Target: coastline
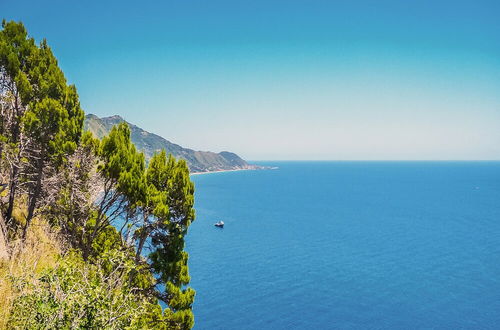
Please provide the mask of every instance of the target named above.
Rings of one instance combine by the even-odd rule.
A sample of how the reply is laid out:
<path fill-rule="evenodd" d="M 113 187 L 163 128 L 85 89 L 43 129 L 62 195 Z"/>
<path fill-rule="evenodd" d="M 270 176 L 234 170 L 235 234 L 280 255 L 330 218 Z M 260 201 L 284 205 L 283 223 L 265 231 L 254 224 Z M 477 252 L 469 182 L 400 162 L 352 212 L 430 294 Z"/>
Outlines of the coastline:
<path fill-rule="evenodd" d="M 230 172 L 243 171 L 256 170 L 260 170 L 260 168 L 244 168 L 242 169 L 236 169 L 222 170 L 218 170 L 202 172 L 191 172 L 190 175 L 198 175 L 209 174 L 225 172 Z"/>

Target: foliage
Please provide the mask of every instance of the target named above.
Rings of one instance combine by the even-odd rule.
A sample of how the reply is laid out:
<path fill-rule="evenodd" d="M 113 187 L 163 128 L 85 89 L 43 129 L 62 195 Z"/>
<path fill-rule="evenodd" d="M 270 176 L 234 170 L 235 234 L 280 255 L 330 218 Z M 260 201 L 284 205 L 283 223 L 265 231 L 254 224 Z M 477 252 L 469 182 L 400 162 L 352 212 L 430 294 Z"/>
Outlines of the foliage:
<path fill-rule="evenodd" d="M 4 148 L 12 151 L 8 160 L 10 171 L 8 175 L 10 195 L 5 216 L 9 224 L 12 223 L 12 213 L 15 203 L 17 190 L 23 182 L 28 193 L 28 210 L 25 221 L 24 236 L 40 202 L 43 179 L 47 171 L 56 170 L 75 149 L 82 133 L 84 113 L 80 105 L 75 85 L 67 85 L 66 80 L 50 48 L 44 39 L 38 47 L 32 38 L 28 38 L 26 30 L 21 23 L 3 21 L 2 25 L 3 29 L 0 35 L 0 61 L 2 108 L 2 119 L 0 131 L 4 141 L 0 149 L 2 160 Z"/>
<path fill-rule="evenodd" d="M 184 288 L 190 281 L 187 264 L 188 255 L 184 250 L 184 237 L 190 224 L 194 219 L 194 186 L 189 177 L 189 171 L 184 160 L 176 161 L 174 157 L 170 155 L 167 160 L 166 153 L 162 152 L 153 156 L 146 171 L 146 177 L 148 185 L 147 195 L 148 199 L 143 202 L 145 215 L 144 222 L 137 231 L 135 236 L 139 238 L 139 253 L 147 236 L 151 238 L 151 251 L 147 260 L 158 279 L 158 283 L 164 286 L 164 292 L 158 292 L 158 297 L 167 304 L 173 312 L 172 316 L 188 328 L 193 326 L 194 320 L 191 308 L 194 301 L 195 292 L 190 288 Z"/>
<path fill-rule="evenodd" d="M 218 153 L 207 151 L 196 151 L 171 142 L 158 135 L 146 131 L 135 125 L 130 125 L 131 133 L 131 140 L 137 148 L 144 152 L 146 159 L 150 159 L 160 150 L 165 150 L 167 154 L 171 154 L 177 158 L 182 158 L 186 160 L 191 172 L 200 172 L 224 170 L 247 169 L 256 169 L 260 167 L 251 165 L 237 155 L 233 153 L 225 151 Z M 117 115 L 100 118 L 92 114 L 87 114 L 84 121 L 84 125 L 85 129 L 91 132 L 98 138 L 102 138 L 111 132 L 112 127 L 126 120 Z"/>
<path fill-rule="evenodd" d="M 10 250 L 11 254 L 10 258 L 6 259 L 0 259 L 0 297 L 0 329 L 5 329 L 12 309 L 12 304 L 18 295 L 18 293 L 15 289 L 12 280 L 14 277 L 21 276 L 28 274 L 39 274 L 55 266 L 62 250 L 61 243 L 56 239 L 55 234 L 51 232 L 49 227 L 45 222 L 35 219 L 34 224 L 29 229 L 27 237 L 25 241 L 17 241 L 13 243 Z"/>
<path fill-rule="evenodd" d="M 21 272 L 6 271 L 2 276 L 13 294 L 9 304 L 9 328 L 102 328 L 106 329 L 149 328 L 190 329 L 194 324 L 192 309 L 195 291 L 189 287 L 188 258 L 184 238 L 194 218 L 194 189 L 186 162 L 163 152 L 155 154 L 147 167 L 143 156 L 131 141 L 129 126 L 124 122 L 114 127 L 100 141 L 82 130 L 83 115 L 75 85 L 69 85 L 45 39 L 38 45 L 29 37 L 22 23 L 4 22 L 0 34 L 0 221 L 1 236 L 9 248 L 11 260 L 22 258 L 34 221 L 47 224 L 56 235 L 53 239 L 60 246 L 59 261 L 40 271 L 28 268 Z M 164 302 L 164 308 L 160 307 L 159 300 Z"/>
<path fill-rule="evenodd" d="M 148 328 L 156 328 L 155 322 L 159 322 L 163 318 L 161 308 L 144 297 L 135 294 L 135 287 L 130 287 L 128 278 L 136 266 L 124 253 L 113 250 L 104 254 L 98 263 L 94 264 L 85 263 L 79 254 L 72 252 L 68 253 L 56 267 L 44 272 L 39 277 L 31 275 L 14 277 L 15 289 L 22 293 L 13 302 L 13 311 L 9 320 L 9 327 L 22 329 L 43 327 L 49 329 L 96 328 L 101 329 L 125 329 L 149 320 Z"/>

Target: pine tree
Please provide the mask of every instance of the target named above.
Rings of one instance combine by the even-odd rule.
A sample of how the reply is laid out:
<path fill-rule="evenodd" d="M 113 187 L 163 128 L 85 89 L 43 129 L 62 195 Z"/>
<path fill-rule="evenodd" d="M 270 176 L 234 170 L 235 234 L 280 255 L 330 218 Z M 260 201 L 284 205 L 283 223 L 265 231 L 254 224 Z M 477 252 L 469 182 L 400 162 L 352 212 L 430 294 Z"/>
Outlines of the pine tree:
<path fill-rule="evenodd" d="M 115 297 L 117 302 L 126 301 L 132 313 L 134 306 L 143 306 L 139 316 L 123 317 L 123 326 L 185 329 L 191 328 L 194 324 L 192 309 L 195 291 L 189 287 L 188 255 L 185 249 L 185 236 L 194 218 L 194 184 L 190 179 L 187 163 L 163 152 L 154 155 L 146 168 L 144 155 L 135 148 L 130 137 L 130 129 L 125 122 L 113 127 L 110 133 L 100 141 L 92 137 L 90 133 L 82 134 L 83 114 L 75 86 L 68 83 L 45 39 L 38 45 L 29 37 L 22 23 L 4 22 L 0 34 L 0 208 L 0 228 L 4 238 L 9 233 L 16 235 L 15 225 L 22 222 L 13 218 L 13 209 L 27 207 L 21 239 L 26 240 L 26 234 L 33 218 L 38 214 L 58 233 L 77 258 L 65 265 L 62 270 L 79 289 L 59 294 L 60 277 L 53 277 L 56 291 L 51 292 L 42 284 L 47 278 L 34 279 L 36 292 L 29 290 L 15 302 L 23 308 L 12 315 L 15 324 L 29 324 L 39 328 L 44 319 L 25 315 L 25 309 L 34 315 L 42 314 L 58 322 L 77 322 L 75 318 L 63 316 L 75 313 L 84 318 L 85 327 L 96 327 L 112 320 L 109 316 L 116 306 L 109 305 L 98 311 L 89 300 L 83 315 L 78 307 L 72 308 L 58 302 L 66 299 L 78 305 L 83 297 L 96 295 L 102 298 Z M 56 302 L 52 311 L 47 309 L 43 300 L 48 297 Z M 78 268 L 93 270 L 82 278 Z M 163 310 L 158 303 L 158 298 L 168 306 Z M 104 316 L 98 322 L 94 312 Z M 120 263 L 111 262 L 118 255 Z M 144 252 L 146 242 L 150 248 Z"/>
<path fill-rule="evenodd" d="M 9 199 L 5 217 L 10 223 L 21 175 L 28 192 L 28 212 L 25 220 L 24 235 L 33 217 L 42 193 L 42 186 L 44 175 L 47 171 L 56 170 L 75 149 L 82 133 L 84 113 L 81 108 L 75 86 L 67 86 L 65 77 L 45 40 L 37 47 L 33 39 L 28 37 L 23 24 L 3 21 L 0 37 L 0 52 L 1 94 L 3 100 L 2 113 L 3 117 L 1 132 L 3 141 L 0 156 L 5 159 L 4 151 L 6 146 L 12 151 L 10 159 Z"/>
<path fill-rule="evenodd" d="M 147 177 L 154 206 L 154 222 L 148 226 L 151 238 L 152 251 L 148 257 L 153 271 L 157 274 L 159 283 L 164 285 L 164 292 L 159 292 L 158 297 L 167 304 L 172 311 L 172 319 L 183 328 L 191 328 L 194 324 L 194 319 L 192 311 L 192 305 L 194 301 L 195 291 L 191 288 L 186 288 L 190 281 L 188 266 L 188 253 L 184 251 L 185 243 L 184 238 L 191 223 L 194 219 L 195 215 L 193 207 L 194 203 L 194 185 L 189 176 L 189 172 L 186 162 L 182 160 L 178 161 L 170 154 L 167 160 L 164 150 L 151 159 L 147 172 Z"/>
<path fill-rule="evenodd" d="M 33 69 L 35 56 L 38 50 L 33 38 L 29 38 L 22 23 L 6 22 L 4 19 L 0 33 L 0 109 L 1 113 L 0 130 L 0 154 L 2 182 L 9 192 L 4 211 L 4 217 L 8 227 L 13 227 L 12 215 L 18 190 L 20 176 L 23 169 L 23 160 L 25 156 L 28 142 L 22 131 L 22 119 L 32 98 L 33 87 L 30 81 L 29 76 Z"/>
<path fill-rule="evenodd" d="M 141 202 L 145 199 L 146 190 L 145 173 L 145 162 L 144 155 L 138 152 L 130 139 L 130 129 L 126 123 L 122 123 L 113 127 L 109 135 L 103 138 L 98 151 L 98 155 L 100 162 L 98 171 L 102 178 L 102 195 L 97 203 L 97 213 L 94 225 L 90 232 L 88 240 L 89 244 L 108 226 L 113 224 L 117 225 L 116 220 L 121 217 L 122 223 L 120 232 L 123 233 L 124 229 L 128 230 L 129 221 L 133 216 Z M 85 250 L 84 256 L 87 257 L 91 250 Z"/>
<path fill-rule="evenodd" d="M 28 212 L 23 236 L 32 219 L 42 192 L 42 183 L 46 171 L 56 171 L 76 148 L 83 130 L 84 113 L 80 106 L 78 95 L 74 86 L 67 86 L 65 79 L 50 48 L 44 39 L 41 44 L 35 60 L 35 66 L 29 76 L 34 87 L 30 104 L 22 119 L 24 132 L 30 141 L 30 153 L 31 167 L 27 174 L 28 179 L 30 183 L 28 201 Z"/>

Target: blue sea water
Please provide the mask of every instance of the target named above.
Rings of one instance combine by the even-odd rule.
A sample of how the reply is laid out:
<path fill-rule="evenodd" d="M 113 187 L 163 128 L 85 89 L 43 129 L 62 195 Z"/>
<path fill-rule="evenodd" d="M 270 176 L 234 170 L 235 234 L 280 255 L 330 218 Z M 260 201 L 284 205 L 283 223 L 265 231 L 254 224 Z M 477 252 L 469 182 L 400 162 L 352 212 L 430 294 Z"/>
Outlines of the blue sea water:
<path fill-rule="evenodd" d="M 194 308 L 196 329 L 500 329 L 500 162 L 273 162 L 278 170 L 228 172 L 195 176 L 197 218 L 191 227 L 187 240 L 187 248 L 190 254 L 191 285 L 197 292 Z M 218 219 L 226 223 L 224 230 L 212 226 Z"/>

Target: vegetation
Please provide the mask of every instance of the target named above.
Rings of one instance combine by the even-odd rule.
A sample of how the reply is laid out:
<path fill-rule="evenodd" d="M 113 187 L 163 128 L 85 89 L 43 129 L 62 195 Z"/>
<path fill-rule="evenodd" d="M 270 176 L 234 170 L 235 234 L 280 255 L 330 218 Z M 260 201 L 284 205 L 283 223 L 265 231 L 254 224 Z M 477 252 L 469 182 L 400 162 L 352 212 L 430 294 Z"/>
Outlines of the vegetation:
<path fill-rule="evenodd" d="M 150 133 L 133 124 L 129 124 L 131 131 L 131 139 L 135 146 L 145 154 L 146 159 L 150 159 L 159 150 L 166 150 L 167 153 L 171 154 L 180 159 L 185 159 L 190 170 L 194 172 L 201 172 L 225 170 L 250 169 L 259 169 L 259 166 L 249 164 L 237 155 L 233 153 L 225 151 L 218 153 L 207 151 L 197 151 L 179 146 L 155 134 Z M 84 123 L 84 128 L 100 138 L 108 134 L 112 127 L 125 121 L 119 116 L 115 116 L 100 118 L 92 114 L 88 114 L 85 118 Z"/>
<path fill-rule="evenodd" d="M 69 85 L 45 39 L 38 45 L 27 33 L 22 23 L 3 21 L 0 37 L 0 251 L 0 292 L 3 298 L 0 304 L 0 327 L 18 329 L 34 328 L 157 329 L 190 329 L 194 324 L 192 309 L 195 293 L 189 286 L 188 255 L 184 250 L 184 238 L 194 217 L 194 186 L 190 179 L 187 163 L 163 152 L 154 154 L 147 165 L 143 154 L 137 151 L 131 140 L 131 131 L 127 123 L 117 124 L 100 140 L 83 130 L 84 113 L 81 109 L 75 85 Z"/>

